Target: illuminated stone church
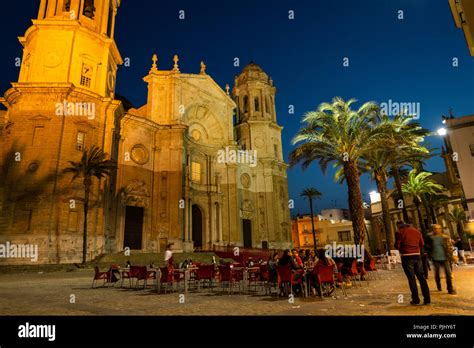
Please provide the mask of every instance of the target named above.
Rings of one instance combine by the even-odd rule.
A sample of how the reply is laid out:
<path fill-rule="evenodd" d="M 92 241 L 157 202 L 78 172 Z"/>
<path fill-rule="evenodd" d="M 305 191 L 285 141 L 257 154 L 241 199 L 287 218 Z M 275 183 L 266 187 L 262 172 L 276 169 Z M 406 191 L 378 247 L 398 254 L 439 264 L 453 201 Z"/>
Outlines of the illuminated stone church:
<path fill-rule="evenodd" d="M 79 161 L 85 149 L 97 144 L 118 163 L 118 169 L 109 178 L 94 181 L 88 220 L 88 257 L 130 249 L 151 252 L 163 251 L 167 243 L 174 243 L 174 249 L 186 251 L 230 245 L 258 248 L 284 248 L 290 245 L 287 168 L 282 155 L 281 128 L 277 122 L 275 108 L 275 88 L 271 79 L 258 65 L 251 63 L 235 79 L 234 87 L 222 89 L 206 72 L 206 64 L 197 65 L 197 73 L 180 72 L 178 56 L 169 65 L 153 55 L 150 69 L 143 79 L 148 91 L 147 104 L 135 108 L 126 99 L 115 94 L 116 71 L 123 61 L 114 39 L 115 17 L 121 0 L 41 0 L 38 17 L 20 40 L 23 47 L 23 55 L 19 78 L 0 100 L 6 109 L 0 113 L 0 242 L 35 244 L 39 246 L 39 261 L 45 263 L 80 261 L 82 252 L 83 196 L 82 180 L 63 173 L 70 161 Z M 11 263 L 23 260 L 6 260 Z"/>

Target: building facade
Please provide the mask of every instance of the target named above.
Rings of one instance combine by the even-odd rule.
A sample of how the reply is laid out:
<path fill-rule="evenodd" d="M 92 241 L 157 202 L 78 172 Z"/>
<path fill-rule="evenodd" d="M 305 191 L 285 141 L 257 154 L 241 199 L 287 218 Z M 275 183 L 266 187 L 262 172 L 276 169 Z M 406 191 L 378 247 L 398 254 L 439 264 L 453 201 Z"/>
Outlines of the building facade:
<path fill-rule="evenodd" d="M 474 181 L 473 177 L 474 169 L 474 115 L 469 116 L 452 118 L 446 118 L 446 130 L 447 128 L 446 140 L 447 152 L 444 157 L 448 157 L 450 170 L 456 178 L 461 183 L 465 202 L 467 206 L 467 217 L 474 220 Z"/>
<path fill-rule="evenodd" d="M 339 244 L 354 244 L 354 237 L 352 221 L 344 218 L 344 210 L 340 209 L 328 209 L 323 211 L 329 214 L 340 216 L 342 218 L 326 218 L 322 215 L 316 215 L 313 217 L 317 248 L 323 248 L 327 245 L 335 242 Z M 314 249 L 314 244 L 312 230 L 311 215 L 299 215 L 292 218 L 292 231 L 293 245 L 298 248 L 309 249 Z M 372 230 L 370 221 L 366 221 L 368 234 L 365 245 L 371 250 L 372 246 L 371 240 L 372 236 Z"/>
<path fill-rule="evenodd" d="M 136 108 L 114 93 L 118 66 L 123 62 L 114 39 L 115 19 L 121 1 L 41 0 L 38 17 L 20 40 L 24 50 L 19 78 L 0 100 L 7 110 L 0 113 L 1 184 L 0 191 L 0 242 L 35 244 L 39 246 L 39 261 L 46 263 L 75 262 L 80 260 L 82 247 L 83 197 L 82 179 L 71 182 L 71 176 L 62 172 L 73 161 L 79 161 L 84 150 L 95 145 L 101 147 L 119 166 L 107 179 L 94 180 L 88 219 L 88 257 L 129 249 L 155 252 L 162 251 L 167 243 L 173 243 L 176 250 L 208 249 L 215 245 L 280 248 L 289 246 L 291 242 L 286 165 L 283 159 L 281 143 L 281 127 L 277 124 L 275 108 L 275 86 L 266 73 L 256 64 L 249 64 L 236 79 L 234 88 L 224 90 L 207 74 L 204 62 L 196 74 L 182 73 L 179 68 L 179 59 L 176 55 L 171 69 L 162 69 L 155 55 L 150 70 L 143 79 L 148 89 L 147 104 Z"/>

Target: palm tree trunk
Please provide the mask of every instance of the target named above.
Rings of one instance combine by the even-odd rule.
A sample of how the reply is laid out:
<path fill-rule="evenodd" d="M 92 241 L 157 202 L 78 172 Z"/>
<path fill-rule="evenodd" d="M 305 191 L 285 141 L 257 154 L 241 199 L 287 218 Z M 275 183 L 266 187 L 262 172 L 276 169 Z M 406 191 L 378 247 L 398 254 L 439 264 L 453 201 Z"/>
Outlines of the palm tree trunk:
<path fill-rule="evenodd" d="M 399 199 L 402 199 L 403 203 L 402 210 L 403 218 L 406 223 L 410 222 L 409 216 L 406 207 L 404 196 L 402 189 L 402 185 L 400 177 L 399 170 L 397 165 L 392 165 L 391 168 L 393 175 Z"/>
<path fill-rule="evenodd" d="M 414 200 L 418 216 L 419 222 L 419 227 L 421 230 L 424 238 L 426 235 L 426 228 L 423 219 L 420 207 L 420 203 L 419 199 L 415 197 Z"/>
<path fill-rule="evenodd" d="M 314 225 L 313 210 L 313 205 L 312 198 L 309 198 L 310 207 L 311 219 L 312 228 L 313 242 L 313 246 L 316 253 L 317 247 L 317 243 L 316 238 Z"/>
<path fill-rule="evenodd" d="M 376 174 L 375 178 L 378 190 L 379 190 L 381 201 L 382 210 L 382 214 L 385 232 L 387 245 L 388 250 L 392 250 L 393 243 L 391 219 L 387 197 L 387 183 L 383 176 L 377 175 Z"/>
<path fill-rule="evenodd" d="M 355 244 L 360 245 L 364 244 L 367 229 L 366 228 L 364 215 L 363 202 L 360 186 L 360 179 L 357 164 L 353 161 L 346 161 L 344 164 L 344 172 L 348 188 L 348 200 L 354 233 L 354 240 Z"/>
<path fill-rule="evenodd" d="M 458 235 L 462 242 L 465 242 L 464 236 L 464 232 L 463 223 L 462 221 L 458 221 L 456 225 Z"/>
<path fill-rule="evenodd" d="M 84 181 L 84 215 L 83 236 L 83 243 L 82 260 L 82 264 L 85 265 L 87 260 L 87 240 L 88 242 L 87 233 L 88 216 L 89 198 L 90 193 L 91 179 L 89 178 L 85 178 Z"/>
<path fill-rule="evenodd" d="M 427 222 L 428 226 L 425 225 L 425 226 L 428 230 L 429 228 L 434 222 L 433 223 L 433 218 L 431 214 L 429 204 L 425 196 L 423 194 L 422 199 L 422 201 L 423 207 L 425 211 L 427 219 Z"/>

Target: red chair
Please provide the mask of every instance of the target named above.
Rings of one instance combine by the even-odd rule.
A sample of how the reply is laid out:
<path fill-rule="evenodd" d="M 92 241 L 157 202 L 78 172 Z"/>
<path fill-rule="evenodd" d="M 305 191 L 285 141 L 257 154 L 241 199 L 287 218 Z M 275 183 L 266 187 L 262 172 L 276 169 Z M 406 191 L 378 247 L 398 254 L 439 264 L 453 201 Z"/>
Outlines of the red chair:
<path fill-rule="evenodd" d="M 375 280 L 378 277 L 380 280 L 380 273 L 379 273 L 377 268 L 376 267 L 376 261 L 373 257 L 365 262 L 365 268 L 368 273 L 369 278 L 371 278 Z"/>
<path fill-rule="evenodd" d="M 153 280 L 155 281 L 157 280 L 156 271 L 148 271 L 146 266 L 142 266 L 144 267 L 139 267 L 139 272 L 138 270 L 136 286 L 137 288 L 140 280 L 143 280 L 144 284 L 144 289 L 146 288 L 148 279 L 149 280 Z"/>
<path fill-rule="evenodd" d="M 336 279 L 343 279 L 341 278 L 335 277 L 334 269 L 334 265 L 327 265 L 319 264 L 313 268 L 313 273 L 318 281 L 318 284 L 312 284 L 319 287 L 321 296 L 323 296 L 325 291 L 328 297 L 331 293 L 330 289 L 333 287 L 335 296 L 337 300 L 337 288 Z M 344 282 L 341 282 L 341 290 L 344 295 L 347 296 L 345 289 Z M 339 273 L 335 274 L 339 276 Z M 310 285 L 312 282 L 310 280 Z"/>
<path fill-rule="evenodd" d="M 214 270 L 214 265 L 210 264 L 212 265 L 200 265 L 197 270 L 196 273 L 195 279 L 198 283 L 198 290 L 200 289 L 201 283 L 209 282 L 209 288 L 212 292 L 212 287 L 214 277 L 215 279 Z"/>
<path fill-rule="evenodd" d="M 235 270 L 229 265 L 221 265 L 217 268 L 219 268 L 219 282 L 223 290 L 223 287 L 224 283 L 227 283 L 229 287 L 229 293 L 238 280 L 240 284 L 239 280 L 243 279 L 243 275 L 242 277 L 239 272 Z M 239 292 L 240 290 L 240 285 L 239 287 Z"/>
<path fill-rule="evenodd" d="M 267 265 L 261 265 L 260 268 L 260 272 L 264 288 L 265 288 L 265 294 L 269 293 L 270 295 L 271 291 L 272 285 L 275 284 L 271 278 L 271 275 Z"/>
<path fill-rule="evenodd" d="M 138 280 L 138 276 L 140 271 L 140 266 L 130 266 L 130 268 L 128 271 L 124 271 L 122 272 L 121 287 L 123 287 L 123 283 L 125 279 L 128 279 L 129 281 L 130 289 L 132 286 L 133 282 L 133 278 L 137 278 Z"/>
<path fill-rule="evenodd" d="M 100 272 L 99 267 L 97 266 L 94 267 L 95 272 L 92 284 L 92 288 L 94 288 L 94 285 L 97 280 L 104 280 L 104 281 L 102 286 L 103 288 L 110 278 L 110 270 L 105 272 Z"/>
<path fill-rule="evenodd" d="M 263 271 L 266 267 L 263 268 L 259 266 L 257 267 L 249 269 L 247 275 L 248 273 L 248 278 L 249 288 L 253 285 L 256 292 L 259 286 L 263 286 L 264 285 L 264 281 L 262 273 Z"/>
<path fill-rule="evenodd" d="M 369 278 L 365 276 L 369 274 L 368 273 L 365 268 L 363 262 L 357 262 L 357 272 L 358 270 L 360 280 L 366 280 L 367 287 L 369 284 L 368 279 Z"/>
<path fill-rule="evenodd" d="M 164 283 L 166 285 L 165 290 L 165 294 L 170 285 L 173 290 L 174 281 L 175 277 L 174 276 L 174 268 L 169 266 L 165 266 L 167 267 L 160 267 L 160 278 L 159 287 L 158 291 L 161 292 L 161 288 Z"/>
<path fill-rule="evenodd" d="M 290 288 L 290 293 L 293 294 L 293 285 L 300 285 L 303 294 L 305 297 L 305 291 L 303 281 L 303 277 L 296 277 L 296 275 L 293 271 L 290 265 L 281 266 L 277 265 L 276 267 L 277 273 L 277 279 L 279 292 L 278 293 L 278 297 L 280 294 L 280 290 L 283 288 L 285 295 L 288 295 L 288 284 Z"/>
<path fill-rule="evenodd" d="M 360 275 L 357 268 L 357 262 L 354 258 L 354 260 L 352 260 L 351 265 L 350 267 L 345 267 L 343 266 L 341 270 L 344 277 L 351 279 L 351 281 L 354 281 L 356 285 L 358 280 L 359 282 L 359 286 L 361 286 L 360 277 Z"/>

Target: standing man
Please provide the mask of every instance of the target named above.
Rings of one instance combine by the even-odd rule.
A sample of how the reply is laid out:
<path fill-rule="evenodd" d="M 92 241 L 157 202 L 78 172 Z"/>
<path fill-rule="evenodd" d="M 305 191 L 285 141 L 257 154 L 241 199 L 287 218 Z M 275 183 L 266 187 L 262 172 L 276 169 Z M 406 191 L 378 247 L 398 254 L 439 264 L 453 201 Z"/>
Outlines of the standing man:
<path fill-rule="evenodd" d="M 417 305 L 420 303 L 416 279 L 419 281 L 425 305 L 430 304 L 430 293 L 428 285 L 423 273 L 423 270 L 421 256 L 421 250 L 424 245 L 423 239 L 420 231 L 412 226 L 404 224 L 404 221 L 398 221 L 397 224 L 398 233 L 396 235 L 395 247 L 400 251 L 402 262 L 402 266 L 408 280 L 412 298 L 410 304 Z"/>
<path fill-rule="evenodd" d="M 451 264 L 453 256 L 453 247 L 451 242 L 451 238 L 443 233 L 442 226 L 438 224 L 431 225 L 433 229 L 432 244 L 432 251 L 431 255 L 433 262 L 435 274 L 435 279 L 437 286 L 438 291 L 442 291 L 440 276 L 440 267 L 444 268 L 446 278 L 448 293 L 451 294 L 456 294 L 455 290 L 452 283 L 452 275 Z"/>

